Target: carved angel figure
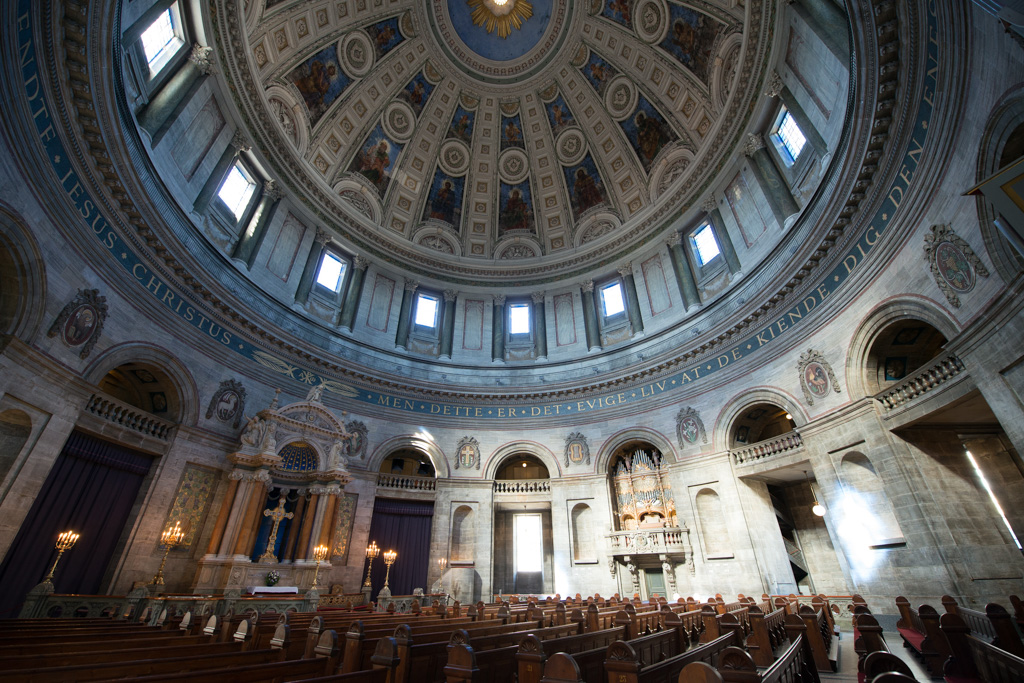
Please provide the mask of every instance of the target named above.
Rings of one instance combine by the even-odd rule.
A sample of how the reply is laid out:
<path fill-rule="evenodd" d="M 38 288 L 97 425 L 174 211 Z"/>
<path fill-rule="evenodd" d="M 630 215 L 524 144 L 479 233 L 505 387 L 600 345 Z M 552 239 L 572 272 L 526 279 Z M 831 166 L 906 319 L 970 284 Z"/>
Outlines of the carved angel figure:
<path fill-rule="evenodd" d="M 243 429 L 240 439 L 242 444 L 257 447 L 262 443 L 266 429 L 266 424 L 257 414 L 247 419 L 246 425 Z"/>

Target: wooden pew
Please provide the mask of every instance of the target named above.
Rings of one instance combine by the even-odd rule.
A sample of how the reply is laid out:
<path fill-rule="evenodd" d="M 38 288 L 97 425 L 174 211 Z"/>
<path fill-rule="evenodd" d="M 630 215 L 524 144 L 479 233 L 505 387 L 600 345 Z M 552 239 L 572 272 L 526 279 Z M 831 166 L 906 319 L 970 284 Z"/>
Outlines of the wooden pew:
<path fill-rule="evenodd" d="M 800 635 L 770 667 L 760 670 L 750 655 L 741 648 L 728 647 L 723 650 L 717 660 L 717 669 L 705 661 L 695 662 L 686 665 L 678 674 L 677 683 L 774 683 L 810 680 L 809 663 L 804 660 L 804 646 Z"/>
<path fill-rule="evenodd" d="M 518 676 L 518 683 L 539 683 L 544 675 L 546 661 L 556 653 L 573 654 L 593 650 L 605 650 L 615 641 L 625 639 L 625 630 L 623 626 L 602 631 L 541 641 L 533 635 L 528 635 L 520 642 L 516 657 Z"/>
<path fill-rule="evenodd" d="M 913 673 L 909 666 L 899 657 L 889 652 L 878 651 L 870 653 L 864 660 L 863 665 L 863 678 L 859 680 L 872 681 L 880 675 L 888 673 L 899 673 L 913 678 Z"/>
<path fill-rule="evenodd" d="M 609 680 L 618 683 L 671 683 L 677 680 L 681 670 L 691 663 L 700 661 L 711 665 L 723 650 L 737 642 L 735 634 L 730 633 L 708 643 L 703 644 L 679 654 L 660 661 L 655 658 L 642 658 L 630 644 L 622 642 L 616 643 L 609 647 L 604 666 Z"/>
<path fill-rule="evenodd" d="M 759 667 L 769 667 L 775 662 L 775 649 L 779 648 L 787 638 L 784 626 L 785 610 L 780 608 L 766 615 L 756 606 L 750 606 L 748 614 L 750 633 L 745 642 L 745 646 L 747 651 Z"/>
<path fill-rule="evenodd" d="M 44 640 L 34 644 L 0 645 L 0 657 L 15 656 L 30 651 L 45 651 L 53 654 L 85 652 L 109 648 L 109 640 L 99 635 L 91 635 L 86 638 L 76 638 L 68 640 Z M 127 647 L 140 648 L 155 648 L 170 644 L 185 645 L 210 642 L 210 638 L 206 636 L 184 636 L 176 632 L 159 632 L 147 638 L 126 638 L 121 635 L 116 636 L 119 643 Z"/>
<path fill-rule="evenodd" d="M 1009 599 L 1014 610 L 1015 618 L 1017 624 L 1020 630 L 1024 631 L 1024 602 L 1016 595 L 1010 595 Z"/>
<path fill-rule="evenodd" d="M 833 672 L 837 671 L 838 657 L 838 642 L 834 637 L 825 614 L 825 609 L 815 610 L 812 606 L 804 604 L 800 608 L 798 614 L 803 621 L 807 629 L 806 640 L 810 648 L 814 665 L 817 671 Z"/>
<path fill-rule="evenodd" d="M 132 644 L 125 644 L 125 647 L 119 647 L 116 638 L 104 642 L 104 649 L 91 649 L 86 651 L 71 653 L 34 652 L 0 658 L 0 671 L 5 671 L 96 664 L 120 660 L 146 659 L 158 653 L 162 656 L 170 657 L 207 654 L 219 654 L 242 651 L 239 643 L 196 643 L 185 645 L 170 644 L 178 641 L 166 641 L 167 645 L 156 648 L 137 648 Z"/>
<path fill-rule="evenodd" d="M 1012 654 L 1019 657 L 1024 657 L 1024 646 L 1014 624 L 1011 616 L 1002 606 L 995 603 L 989 603 L 986 607 L 984 612 L 967 608 L 958 608 L 955 614 L 961 617 L 970 630 L 972 635 Z"/>
<path fill-rule="evenodd" d="M 940 625 L 950 647 L 951 655 L 945 663 L 944 672 L 947 681 L 983 681 L 987 683 L 1015 683 L 1024 680 L 1024 659 L 972 635 L 969 628 L 960 615 L 948 613 L 941 616 Z"/>
<path fill-rule="evenodd" d="M 176 657 L 160 657 L 130 661 L 115 661 L 104 664 L 90 664 L 60 667 L 38 668 L 9 673 L 5 677 L 5 681 L 43 683 L 66 683 L 72 681 L 90 681 L 158 675 L 168 675 L 216 668 L 220 669 L 265 664 L 282 661 L 281 652 L 272 650 L 256 650 L 207 655 L 195 655 Z M 159 656 L 159 649 L 152 653 Z"/>
<path fill-rule="evenodd" d="M 874 653 L 891 653 L 883 636 L 883 630 L 872 614 L 859 614 L 857 620 L 854 648 L 858 656 L 858 672 L 865 672 L 864 666 L 867 657 Z"/>

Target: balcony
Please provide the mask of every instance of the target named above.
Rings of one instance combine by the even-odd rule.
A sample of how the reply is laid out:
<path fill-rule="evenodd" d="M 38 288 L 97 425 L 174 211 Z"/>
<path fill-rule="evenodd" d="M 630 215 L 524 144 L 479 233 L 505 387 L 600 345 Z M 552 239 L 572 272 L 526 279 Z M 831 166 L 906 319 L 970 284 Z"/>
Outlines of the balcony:
<path fill-rule="evenodd" d="M 652 554 L 658 554 L 688 556 L 690 549 L 689 530 L 685 528 L 666 528 L 638 529 L 615 532 L 606 536 L 608 546 L 612 555 L 619 556 L 634 556 Z"/>
<path fill-rule="evenodd" d="M 151 437 L 166 443 L 169 439 L 174 427 L 173 423 L 160 419 L 145 411 L 106 395 L 97 393 L 91 396 L 85 408 L 86 412 L 91 414 L 103 421 L 140 434 L 146 437 Z"/>
<path fill-rule="evenodd" d="M 410 476 L 394 475 L 382 473 L 378 474 L 377 485 L 378 488 L 384 488 L 408 491 L 417 491 L 432 492 L 436 490 L 436 479 L 429 477 Z"/>
<path fill-rule="evenodd" d="M 957 356 L 950 354 L 925 367 L 919 369 L 893 386 L 880 393 L 875 397 L 881 404 L 886 413 L 890 412 L 905 406 L 912 401 L 945 384 L 949 383 L 966 370 L 963 363 Z"/>
<path fill-rule="evenodd" d="M 752 463 L 782 454 L 789 454 L 797 451 L 803 447 L 802 437 L 799 432 L 793 431 L 774 438 L 762 441 L 739 448 L 734 449 L 730 452 L 736 465 Z"/>
<path fill-rule="evenodd" d="M 526 494 L 550 494 L 550 479 L 523 479 L 521 480 L 495 480 L 493 484 L 493 492 L 496 494 L 513 494 L 517 495 Z"/>

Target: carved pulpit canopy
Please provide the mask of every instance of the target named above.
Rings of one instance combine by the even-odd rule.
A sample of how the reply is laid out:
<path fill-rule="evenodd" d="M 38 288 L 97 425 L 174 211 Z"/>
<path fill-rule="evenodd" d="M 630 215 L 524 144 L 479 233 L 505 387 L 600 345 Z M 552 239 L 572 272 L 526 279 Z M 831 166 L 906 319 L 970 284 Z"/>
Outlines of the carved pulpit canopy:
<path fill-rule="evenodd" d="M 356 456 L 356 450 L 362 450 L 365 434 L 346 427 L 343 411 L 341 420 L 321 403 L 323 386 L 312 388 L 305 400 L 281 407 L 276 396 L 270 406 L 249 418 L 242 431 L 238 450 L 229 458 L 233 463 L 250 467 L 268 467 L 275 471 L 275 476 L 305 480 L 332 481 L 344 484 L 351 480 L 346 461 Z"/>

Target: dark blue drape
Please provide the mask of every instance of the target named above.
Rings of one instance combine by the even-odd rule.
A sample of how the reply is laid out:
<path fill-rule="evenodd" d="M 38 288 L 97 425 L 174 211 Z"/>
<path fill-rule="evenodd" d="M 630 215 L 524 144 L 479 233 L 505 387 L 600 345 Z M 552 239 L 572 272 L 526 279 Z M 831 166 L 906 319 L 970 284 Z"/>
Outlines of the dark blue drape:
<path fill-rule="evenodd" d="M 386 568 L 383 558 L 383 551 L 394 549 L 399 556 L 390 571 L 389 586 L 393 595 L 410 595 L 415 588 L 421 588 L 428 593 L 430 587 L 426 584 L 430 559 L 430 543 L 433 514 L 433 502 L 427 502 L 377 498 L 375 502 L 369 537 L 370 541 L 375 541 L 381 550 L 381 555 L 374 561 L 371 575 L 374 601 L 384 584 Z M 365 579 L 365 563 L 363 575 Z"/>
<path fill-rule="evenodd" d="M 60 532 L 72 529 L 81 534 L 78 543 L 61 558 L 53 582 L 58 593 L 95 594 L 102 589 L 101 583 L 143 481 L 153 461 L 154 457 L 75 431 L 70 435 L 20 528 L 0 567 L 0 617 L 17 617 L 27 591 L 42 580 L 57 556 L 54 544 Z"/>

